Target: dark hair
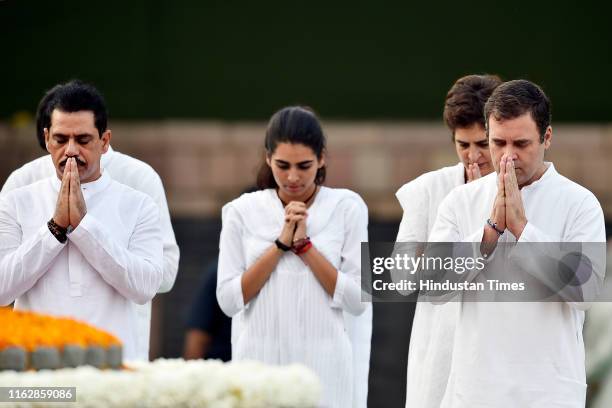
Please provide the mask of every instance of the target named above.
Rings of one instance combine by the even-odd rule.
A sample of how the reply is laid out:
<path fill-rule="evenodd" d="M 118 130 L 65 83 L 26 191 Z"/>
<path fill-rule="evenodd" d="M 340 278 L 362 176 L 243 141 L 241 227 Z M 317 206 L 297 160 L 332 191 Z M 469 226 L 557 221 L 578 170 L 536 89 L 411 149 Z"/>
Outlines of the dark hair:
<path fill-rule="evenodd" d="M 79 80 L 72 80 L 64 84 L 58 84 L 45 93 L 38 106 L 36 116 L 36 135 L 41 147 L 46 150 L 44 134 L 44 128 L 50 129 L 51 123 L 51 118 L 52 112 L 56 109 L 65 112 L 92 111 L 94 115 L 94 123 L 101 137 L 107 128 L 107 111 L 104 99 L 100 92 L 92 85 L 83 82 Z"/>
<path fill-rule="evenodd" d="M 540 136 L 540 142 L 543 143 L 546 130 L 550 126 L 551 118 L 550 101 L 539 86 L 527 80 L 514 80 L 503 83 L 495 90 L 485 105 L 485 111 L 486 130 L 488 135 L 488 128 L 489 118 L 492 114 L 496 120 L 504 120 L 513 119 L 523 115 L 528 112 L 530 113 L 537 126 Z"/>
<path fill-rule="evenodd" d="M 313 110 L 307 107 L 297 106 L 286 107 L 276 112 L 271 118 L 268 124 L 264 144 L 266 153 L 269 157 L 274 153 L 279 143 L 301 144 L 311 148 L 320 161 L 326 148 L 326 139 L 319 120 Z M 262 189 L 273 188 L 279 188 L 268 165 L 264 160 L 257 174 L 257 186 Z M 325 181 L 326 173 L 326 168 L 324 166 L 317 170 L 315 183 L 319 185 Z"/>
<path fill-rule="evenodd" d="M 467 128 L 479 123 L 485 129 L 484 109 L 485 103 L 496 87 L 500 85 L 503 81 L 496 75 L 468 75 L 458 79 L 449 90 L 446 96 L 443 117 L 447 127 L 451 130 L 453 142 L 455 135 L 456 128 Z"/>

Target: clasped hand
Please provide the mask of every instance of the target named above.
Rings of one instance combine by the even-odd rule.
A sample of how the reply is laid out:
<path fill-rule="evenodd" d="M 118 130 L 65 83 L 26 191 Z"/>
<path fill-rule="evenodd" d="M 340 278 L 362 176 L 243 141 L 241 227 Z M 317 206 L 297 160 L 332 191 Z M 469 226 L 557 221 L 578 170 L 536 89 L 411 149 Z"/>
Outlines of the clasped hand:
<path fill-rule="evenodd" d="M 67 158 L 62 179 L 55 210 L 53 217 L 54 222 L 61 227 L 66 228 L 70 226 L 74 229 L 77 227 L 87 212 L 85 201 L 82 193 L 77 165 L 75 158 Z"/>
<path fill-rule="evenodd" d="M 516 176 L 514 165 L 514 161 L 508 156 L 504 154 L 501 159 L 500 164 L 500 170 L 498 176 L 498 189 L 490 218 L 492 222 L 496 223 L 498 229 L 502 231 L 507 229 L 518 239 L 522 233 L 527 223 L 521 195 Z"/>
<path fill-rule="evenodd" d="M 279 238 L 282 243 L 288 246 L 292 246 L 294 240 L 304 238 L 307 236 L 306 229 L 307 208 L 305 203 L 297 201 L 291 201 L 285 208 L 285 216 L 284 225 Z"/>

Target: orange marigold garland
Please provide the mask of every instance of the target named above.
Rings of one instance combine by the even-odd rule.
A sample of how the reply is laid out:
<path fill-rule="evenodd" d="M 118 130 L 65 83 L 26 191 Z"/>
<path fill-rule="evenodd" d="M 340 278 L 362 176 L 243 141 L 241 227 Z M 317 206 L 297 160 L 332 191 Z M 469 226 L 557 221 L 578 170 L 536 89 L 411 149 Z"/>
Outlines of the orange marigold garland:
<path fill-rule="evenodd" d="M 101 368 L 106 367 L 119 368 L 121 364 L 121 343 L 115 336 L 84 323 L 73 319 L 48 316 L 26 311 L 15 311 L 9 308 L 0 308 L 0 369 L 22 370 L 28 368 L 40 369 L 45 368 L 74 367 L 85 364 L 89 364 Z"/>

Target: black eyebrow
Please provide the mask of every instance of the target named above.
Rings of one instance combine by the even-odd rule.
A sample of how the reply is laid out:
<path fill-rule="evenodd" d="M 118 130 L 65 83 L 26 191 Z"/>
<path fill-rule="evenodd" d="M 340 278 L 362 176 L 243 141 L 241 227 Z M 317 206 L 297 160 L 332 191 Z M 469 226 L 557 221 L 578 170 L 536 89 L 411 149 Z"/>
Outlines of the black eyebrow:
<path fill-rule="evenodd" d="M 314 160 L 305 160 L 307 161 L 298 162 L 297 165 L 301 165 L 310 164 L 314 162 Z M 289 165 L 290 163 L 286 161 L 279 159 L 275 159 L 275 161 L 279 164 L 285 164 Z"/>
<path fill-rule="evenodd" d="M 489 141 L 487 140 L 489 139 L 485 138 L 477 141 L 472 142 L 475 144 L 479 144 L 484 143 Z M 458 139 L 456 139 L 457 142 L 463 144 L 470 144 L 470 142 L 469 141 L 465 141 Z"/>
<path fill-rule="evenodd" d="M 80 134 L 75 136 L 75 138 L 82 138 L 89 137 L 93 138 L 94 136 L 94 135 L 86 133 L 82 134 Z M 61 133 L 55 133 L 51 136 L 54 137 L 68 138 L 69 136 L 66 135 Z"/>

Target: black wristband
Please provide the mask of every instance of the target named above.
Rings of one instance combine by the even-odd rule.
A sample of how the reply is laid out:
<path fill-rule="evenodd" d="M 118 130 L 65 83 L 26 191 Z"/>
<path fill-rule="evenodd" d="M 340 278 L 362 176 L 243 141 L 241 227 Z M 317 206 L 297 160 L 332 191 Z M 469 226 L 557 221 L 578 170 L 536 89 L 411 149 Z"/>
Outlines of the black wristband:
<path fill-rule="evenodd" d="M 56 223 L 55 222 L 52 217 L 52 219 L 48 221 L 47 225 L 49 229 L 52 234 L 59 242 L 63 244 L 67 241 L 67 235 L 68 229 L 60 226 Z"/>
<path fill-rule="evenodd" d="M 275 243 L 277 247 L 278 248 L 285 252 L 290 250 L 293 248 L 290 246 L 288 246 L 283 243 L 278 239 L 277 240 L 276 238 Z"/>

